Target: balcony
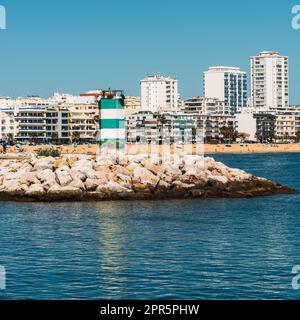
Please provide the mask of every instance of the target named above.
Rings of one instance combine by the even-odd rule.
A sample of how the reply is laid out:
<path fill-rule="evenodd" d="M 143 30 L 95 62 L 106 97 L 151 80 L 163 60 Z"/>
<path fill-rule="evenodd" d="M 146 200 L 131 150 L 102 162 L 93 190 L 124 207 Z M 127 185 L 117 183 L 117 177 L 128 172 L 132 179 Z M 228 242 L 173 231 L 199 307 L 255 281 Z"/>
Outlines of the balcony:
<path fill-rule="evenodd" d="M 30 128 L 21 128 L 17 131 L 22 132 L 26 132 L 24 133 L 28 132 L 32 132 L 37 133 L 42 132 L 46 132 L 46 129 L 42 129 Z"/>
<path fill-rule="evenodd" d="M 27 126 L 44 126 L 47 124 L 44 122 L 28 122 L 20 121 L 19 120 L 18 125 Z"/>

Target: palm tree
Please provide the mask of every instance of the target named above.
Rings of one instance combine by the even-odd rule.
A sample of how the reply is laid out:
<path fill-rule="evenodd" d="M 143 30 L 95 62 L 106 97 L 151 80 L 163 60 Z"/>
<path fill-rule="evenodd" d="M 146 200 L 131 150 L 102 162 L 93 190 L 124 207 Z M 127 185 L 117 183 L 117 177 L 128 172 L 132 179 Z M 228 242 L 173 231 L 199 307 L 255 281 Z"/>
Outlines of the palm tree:
<path fill-rule="evenodd" d="M 300 141 L 300 131 L 297 131 L 296 134 L 296 142 L 299 143 Z"/>
<path fill-rule="evenodd" d="M 31 132 L 30 135 L 30 139 L 32 143 L 37 143 L 38 139 L 38 133 L 36 132 Z"/>
<path fill-rule="evenodd" d="M 11 142 L 13 141 L 14 135 L 13 133 L 8 133 L 7 136 L 8 141 Z"/>
<path fill-rule="evenodd" d="M 99 115 L 95 115 L 93 119 L 93 121 L 95 124 L 99 124 L 99 123 L 100 116 Z"/>
<path fill-rule="evenodd" d="M 159 135 L 159 144 L 162 144 L 162 140 L 163 138 L 161 134 L 162 134 L 162 130 L 165 124 L 167 124 L 167 120 L 165 115 L 161 114 L 159 114 L 157 118 L 158 125 Z"/>
<path fill-rule="evenodd" d="M 255 135 L 257 140 L 262 143 L 263 139 L 263 138 L 260 132 L 257 131 Z"/>
<path fill-rule="evenodd" d="M 192 129 L 192 144 L 194 145 L 198 142 L 196 141 L 197 139 L 196 140 L 197 134 L 197 129 L 198 128 L 194 127 Z"/>
<path fill-rule="evenodd" d="M 81 138 L 81 133 L 77 131 L 73 131 L 72 134 L 72 141 L 79 142 Z"/>
<path fill-rule="evenodd" d="M 53 132 L 51 138 L 53 139 L 51 140 L 55 142 L 58 143 L 59 137 L 58 133 L 57 132 Z"/>
<path fill-rule="evenodd" d="M 269 139 L 269 142 L 273 143 L 273 142 L 275 138 L 275 130 L 273 129 L 271 130 L 267 133 L 266 139 L 267 138 L 268 141 Z"/>
<path fill-rule="evenodd" d="M 225 126 L 220 129 L 220 133 L 223 137 L 225 139 L 230 141 L 228 142 L 232 142 L 236 140 L 238 136 L 238 132 L 231 126 L 225 127 L 227 126 Z"/>
<path fill-rule="evenodd" d="M 158 126 L 159 138 L 158 136 L 159 142 L 159 147 L 160 145 L 159 155 L 160 163 L 162 163 L 162 147 L 161 147 L 163 144 L 163 128 L 166 123 L 167 125 L 167 120 L 165 115 L 163 114 L 159 114 L 157 118 Z"/>

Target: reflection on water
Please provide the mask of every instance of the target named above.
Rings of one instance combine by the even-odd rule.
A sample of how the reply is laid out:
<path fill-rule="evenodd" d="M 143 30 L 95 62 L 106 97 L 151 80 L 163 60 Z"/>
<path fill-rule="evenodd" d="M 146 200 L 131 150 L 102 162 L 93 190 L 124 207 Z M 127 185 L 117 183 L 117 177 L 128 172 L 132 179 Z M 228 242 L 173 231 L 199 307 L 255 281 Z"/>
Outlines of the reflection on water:
<path fill-rule="evenodd" d="M 291 289 L 291 271 L 293 266 L 300 263 L 300 232 L 299 195 L 290 195 L 253 199 L 187 200 L 181 201 L 77 203 L 28 204 L 3 203 L 0 209 L 0 264 L 7 268 L 7 291 L 0 291 L 0 297 L 4 299 L 75 299 L 79 298 L 94 299 L 145 299 L 150 298 L 215 299 L 246 298 L 250 299 L 299 298 L 300 292 Z M 255 174 L 268 177 L 300 189 L 300 169 L 298 155 L 277 155 L 263 156 L 246 155 L 242 156 L 216 156 L 221 160 L 234 167 L 247 168 Z"/>

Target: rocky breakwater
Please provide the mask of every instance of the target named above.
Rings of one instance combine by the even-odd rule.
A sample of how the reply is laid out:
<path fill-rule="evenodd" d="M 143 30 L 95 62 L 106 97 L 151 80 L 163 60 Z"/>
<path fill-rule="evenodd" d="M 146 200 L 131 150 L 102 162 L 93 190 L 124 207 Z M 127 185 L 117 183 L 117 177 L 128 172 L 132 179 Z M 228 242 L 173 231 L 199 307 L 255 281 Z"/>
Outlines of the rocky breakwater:
<path fill-rule="evenodd" d="M 238 169 L 232 169 L 212 159 L 195 156 L 175 156 L 171 159 L 165 157 L 162 162 L 141 156 L 125 156 L 115 162 L 108 158 L 103 158 L 97 161 L 88 156 L 63 156 L 57 159 L 50 157 L 38 158 L 33 156 L 29 160 L 1 160 L 0 165 L 0 200 L 27 201 L 55 201 L 59 200 L 82 201 L 155 199 L 178 198 L 247 197 L 294 193 L 294 190 L 263 178 L 258 178 Z"/>

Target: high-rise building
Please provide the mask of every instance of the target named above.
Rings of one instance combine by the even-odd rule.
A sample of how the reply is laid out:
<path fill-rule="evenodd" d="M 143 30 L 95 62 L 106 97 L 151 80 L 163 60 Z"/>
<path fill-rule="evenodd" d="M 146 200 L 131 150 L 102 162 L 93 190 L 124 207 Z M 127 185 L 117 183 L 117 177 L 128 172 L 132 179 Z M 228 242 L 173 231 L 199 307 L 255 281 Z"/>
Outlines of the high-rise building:
<path fill-rule="evenodd" d="M 254 107 L 267 110 L 274 109 L 281 109 L 287 107 L 289 104 L 289 82 L 288 57 L 282 56 L 277 52 L 263 51 L 257 56 L 250 57 L 251 71 L 251 102 Z"/>
<path fill-rule="evenodd" d="M 155 75 L 153 76 L 149 76 L 142 80 L 141 81 L 141 110 L 143 111 L 160 112 L 158 111 L 173 112 L 178 112 L 178 81 L 170 77 L 164 77 L 160 75 Z"/>
<path fill-rule="evenodd" d="M 242 108 L 247 106 L 247 77 L 246 72 L 240 70 L 240 68 L 230 67 L 216 66 L 218 67 L 210 67 L 208 71 L 204 72 L 204 94 L 206 98 L 215 98 L 226 103 L 229 107 L 231 114 L 235 114 L 238 108 Z"/>

